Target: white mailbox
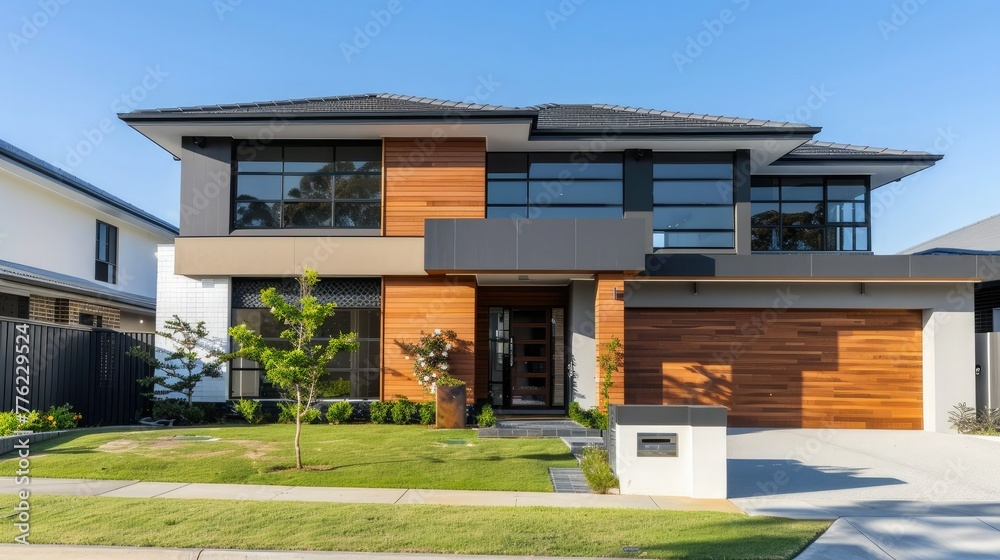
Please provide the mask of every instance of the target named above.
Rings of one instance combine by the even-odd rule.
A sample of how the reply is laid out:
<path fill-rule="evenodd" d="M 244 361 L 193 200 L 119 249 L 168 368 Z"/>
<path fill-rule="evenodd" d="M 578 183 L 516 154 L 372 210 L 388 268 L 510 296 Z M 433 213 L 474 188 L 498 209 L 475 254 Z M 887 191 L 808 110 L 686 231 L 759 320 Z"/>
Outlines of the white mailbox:
<path fill-rule="evenodd" d="M 612 467 L 619 479 L 621 494 L 680 496 L 699 498 L 727 498 L 726 407 L 715 406 L 611 405 L 609 412 L 609 429 L 606 433 L 606 443 Z"/>

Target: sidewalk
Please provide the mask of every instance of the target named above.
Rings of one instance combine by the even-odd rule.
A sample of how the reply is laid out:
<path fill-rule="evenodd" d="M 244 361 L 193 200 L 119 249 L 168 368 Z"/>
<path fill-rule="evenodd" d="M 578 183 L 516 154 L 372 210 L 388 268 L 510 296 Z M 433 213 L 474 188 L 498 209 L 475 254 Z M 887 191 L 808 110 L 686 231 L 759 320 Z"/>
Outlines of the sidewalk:
<path fill-rule="evenodd" d="M 228 484 L 150 482 L 78 479 L 32 478 L 28 487 L 15 485 L 13 478 L 2 478 L 0 482 L 0 494 L 14 494 L 26 488 L 36 495 L 64 495 L 136 498 L 212 499 L 231 500 L 327 502 L 334 503 L 428 504 L 526 507 L 534 506 L 651 509 L 742 513 L 740 509 L 727 500 L 698 499 L 679 497 L 639 496 L 529 492 L 355 488 Z"/>

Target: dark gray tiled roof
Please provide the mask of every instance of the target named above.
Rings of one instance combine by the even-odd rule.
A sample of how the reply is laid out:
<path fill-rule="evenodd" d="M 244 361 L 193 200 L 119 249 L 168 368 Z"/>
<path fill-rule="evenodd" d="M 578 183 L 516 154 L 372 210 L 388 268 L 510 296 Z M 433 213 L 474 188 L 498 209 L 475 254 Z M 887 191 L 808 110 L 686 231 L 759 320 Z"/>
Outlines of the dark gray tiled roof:
<path fill-rule="evenodd" d="M 59 290 L 66 290 L 71 292 L 116 302 L 124 303 L 150 309 L 155 309 L 155 298 L 147 297 L 117 290 L 88 280 L 21 264 L 0 260 L 0 277 L 13 281 L 18 281 Z"/>
<path fill-rule="evenodd" d="M 512 107 L 456 102 L 431 98 L 382 93 L 380 94 L 363 94 L 276 101 L 270 101 L 146 110 L 135 111 L 135 113 L 194 113 L 217 114 L 250 113 L 315 113 L 390 112 L 465 110 L 517 110 Z"/>
<path fill-rule="evenodd" d="M 926 156 L 931 154 L 923 151 L 903 150 L 833 143 L 829 142 L 809 141 L 789 152 L 792 155 L 816 155 L 820 156 L 829 155 L 844 155 L 848 156 L 853 155 L 865 156 L 880 155 L 903 156 Z"/>
<path fill-rule="evenodd" d="M 0 139 L 0 156 L 8 158 L 94 199 L 111 205 L 143 221 L 177 235 L 179 232 L 177 227 L 71 174 Z"/>
<path fill-rule="evenodd" d="M 538 129 L 570 129 L 574 128 L 593 129 L 609 127 L 640 128 L 735 127 L 807 127 L 808 125 L 793 123 L 676 112 L 611 105 L 583 104 L 547 104 L 535 107 L 538 111 Z"/>

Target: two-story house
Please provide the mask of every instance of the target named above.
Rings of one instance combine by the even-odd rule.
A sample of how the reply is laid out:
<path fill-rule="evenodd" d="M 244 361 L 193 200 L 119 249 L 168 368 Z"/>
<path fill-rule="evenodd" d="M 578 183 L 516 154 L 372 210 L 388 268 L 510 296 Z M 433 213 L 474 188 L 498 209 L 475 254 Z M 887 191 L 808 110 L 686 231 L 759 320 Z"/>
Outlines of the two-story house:
<path fill-rule="evenodd" d="M 290 281 L 306 265 L 321 272 L 319 297 L 340 304 L 328 332 L 357 331 L 361 348 L 330 365 L 331 376 L 348 381 L 350 399 L 425 398 L 397 341 L 414 341 L 423 330 L 453 329 L 468 347 L 452 359 L 453 372 L 468 383 L 470 399 L 512 410 L 562 413 L 572 400 L 589 407 L 599 402 L 597 356 L 613 337 L 624 342 L 624 367 L 613 377 L 612 401 L 641 404 L 721 404 L 729 407 L 731 426 L 786 426 L 947 430 L 947 413 L 956 402 L 973 400 L 973 312 L 964 295 L 978 279 L 976 257 L 871 255 L 872 190 L 934 165 L 937 155 L 815 142 L 819 129 L 809 125 L 600 105 L 489 106 L 386 94 L 367 94 L 302 100 L 135 111 L 119 117 L 182 162 L 181 225 L 175 248 L 160 248 L 160 319 L 173 314 L 207 320 L 216 337 L 240 321 L 273 338 L 280 330 L 259 300 L 260 288 L 279 283 L 292 296 Z M 237 360 L 220 383 L 203 387 L 200 400 L 278 396 L 255 363 Z"/>
<path fill-rule="evenodd" d="M 158 245 L 172 242 L 178 231 L 176 227 L 68 173 L 5 142 L 0 141 L 0 197 L 4 202 L 3 218 L 0 222 L 0 317 L 36 320 L 56 324 L 101 327 L 133 332 L 151 332 L 155 330 L 156 252 Z"/>

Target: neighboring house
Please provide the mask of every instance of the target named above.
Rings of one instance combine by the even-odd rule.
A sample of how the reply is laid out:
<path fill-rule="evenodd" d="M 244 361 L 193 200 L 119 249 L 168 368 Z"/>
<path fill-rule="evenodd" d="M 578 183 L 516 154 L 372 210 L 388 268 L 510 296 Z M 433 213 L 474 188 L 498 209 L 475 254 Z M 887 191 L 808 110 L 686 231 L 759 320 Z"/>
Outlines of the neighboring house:
<path fill-rule="evenodd" d="M 158 245 L 172 242 L 178 231 L 176 227 L 5 142 L 0 141 L 0 197 L 4 202 L 3 218 L 0 222 L 0 317 L 28 319 L 56 324 L 101 327 L 125 331 L 150 332 L 155 331 L 156 249 Z"/>
<path fill-rule="evenodd" d="M 593 406 L 599 402 L 597 354 L 615 336 L 624 342 L 624 369 L 613 376 L 612 401 L 640 404 L 722 404 L 730 408 L 730 425 L 948 430 L 947 413 L 956 402 L 973 400 L 973 312 L 960 295 L 978 282 L 977 257 L 871 255 L 871 190 L 934 165 L 939 155 L 814 142 L 818 128 L 799 124 L 598 105 L 491 106 L 385 94 L 371 94 L 300 100 L 137 111 L 119 117 L 182 161 L 180 234 L 174 247 L 160 247 L 158 314 L 206 320 L 216 338 L 241 321 L 274 340 L 280 330 L 258 297 L 261 288 L 276 284 L 291 297 L 291 279 L 307 264 L 324 277 L 317 296 L 341 306 L 327 332 L 357 331 L 361 348 L 331 364 L 331 377 L 348 381 L 350 399 L 425 398 L 397 341 L 415 341 L 422 331 L 453 329 L 469 349 L 453 356 L 451 369 L 468 384 L 470 399 L 514 410 L 563 413 L 571 401 Z M 223 378 L 200 387 L 199 401 L 279 397 L 255 363 L 238 360 Z"/>

